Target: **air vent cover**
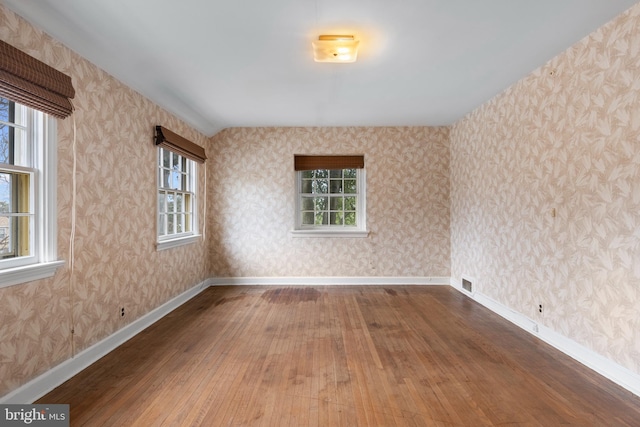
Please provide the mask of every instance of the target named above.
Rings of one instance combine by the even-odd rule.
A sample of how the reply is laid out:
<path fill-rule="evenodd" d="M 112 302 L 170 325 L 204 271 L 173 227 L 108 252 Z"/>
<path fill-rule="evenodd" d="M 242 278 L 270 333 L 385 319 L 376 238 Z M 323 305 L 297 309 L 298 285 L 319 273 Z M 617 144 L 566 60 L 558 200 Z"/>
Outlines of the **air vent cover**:
<path fill-rule="evenodd" d="M 469 292 L 472 292 L 472 282 L 469 280 L 465 278 L 462 278 L 462 285 L 463 289 Z"/>

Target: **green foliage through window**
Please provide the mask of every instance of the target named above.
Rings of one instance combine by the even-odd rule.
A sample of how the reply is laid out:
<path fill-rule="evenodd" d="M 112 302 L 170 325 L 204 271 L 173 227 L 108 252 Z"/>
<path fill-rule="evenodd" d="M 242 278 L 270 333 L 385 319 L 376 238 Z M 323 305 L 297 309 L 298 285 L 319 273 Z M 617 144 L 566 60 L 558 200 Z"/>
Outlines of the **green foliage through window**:
<path fill-rule="evenodd" d="M 300 184 L 301 192 L 301 226 L 342 226 L 357 227 L 356 218 L 358 190 L 356 169 L 338 169 L 332 170 L 319 169 L 302 171 Z"/>

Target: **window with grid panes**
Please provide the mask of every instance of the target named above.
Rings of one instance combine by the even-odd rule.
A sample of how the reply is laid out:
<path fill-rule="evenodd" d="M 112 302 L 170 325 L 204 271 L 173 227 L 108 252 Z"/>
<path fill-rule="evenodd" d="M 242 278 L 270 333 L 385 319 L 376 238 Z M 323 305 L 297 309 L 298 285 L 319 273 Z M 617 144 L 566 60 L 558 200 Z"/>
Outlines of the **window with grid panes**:
<path fill-rule="evenodd" d="M 158 237 L 159 241 L 174 239 L 195 235 L 195 207 L 196 163 L 165 148 L 159 147 L 158 179 L 159 183 L 158 196 Z"/>
<path fill-rule="evenodd" d="M 55 120 L 43 113 L 0 97 L 0 287 L 7 286 L 50 276 L 61 263 L 56 260 L 55 223 L 56 208 L 55 204 L 56 160 Z"/>
<path fill-rule="evenodd" d="M 297 202 L 298 208 L 296 226 L 296 230 L 337 233 L 363 232 L 365 228 L 364 179 L 364 169 L 352 168 L 345 169 L 325 169 L 305 170 L 297 172 L 298 198 Z"/>

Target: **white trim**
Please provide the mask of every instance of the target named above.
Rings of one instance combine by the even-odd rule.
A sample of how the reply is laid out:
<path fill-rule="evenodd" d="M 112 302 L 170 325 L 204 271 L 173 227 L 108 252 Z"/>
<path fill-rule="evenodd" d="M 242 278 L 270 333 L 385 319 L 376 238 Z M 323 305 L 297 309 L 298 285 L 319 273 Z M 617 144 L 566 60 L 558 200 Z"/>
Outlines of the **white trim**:
<path fill-rule="evenodd" d="M 628 369 L 566 337 L 514 310 L 502 304 L 479 292 L 475 291 L 471 294 L 463 289 L 461 284 L 452 277 L 451 282 L 452 287 L 519 327 L 528 332 L 599 374 L 612 381 L 640 397 L 640 375 Z"/>
<path fill-rule="evenodd" d="M 15 390 L 0 398 L 0 404 L 13 403 L 32 403 L 53 389 L 69 379 L 139 333 L 175 309 L 200 293 L 207 287 L 206 282 L 202 282 L 186 291 L 134 321 L 103 340 L 84 350 L 71 359 L 67 360 Z"/>
<path fill-rule="evenodd" d="M 278 286 L 289 285 L 388 285 L 449 285 L 450 281 L 450 277 L 393 277 L 374 276 L 370 277 L 217 277 L 211 278 L 207 281 L 211 286 L 232 285 L 274 285 Z"/>
<path fill-rule="evenodd" d="M 328 227 L 324 229 L 299 229 L 290 231 L 293 238 L 326 238 L 330 237 L 335 238 L 335 237 L 342 238 L 366 238 L 369 234 L 369 230 L 364 230 L 341 228 L 337 228 L 331 229 Z"/>
<path fill-rule="evenodd" d="M 190 236 L 172 239 L 163 240 L 156 243 L 156 247 L 157 251 L 160 251 L 181 246 L 189 244 L 195 243 L 200 240 L 201 236 L 200 234 L 190 235 Z"/>
<path fill-rule="evenodd" d="M 38 263 L 12 268 L 0 270 L 0 288 L 12 286 L 41 279 L 45 279 L 53 276 L 58 268 L 66 263 L 63 261 L 52 261 L 54 262 Z"/>
<path fill-rule="evenodd" d="M 47 116 L 44 124 L 45 128 L 46 140 L 42 151 L 44 166 L 44 174 L 41 174 L 40 181 L 40 206 L 45 208 L 41 209 L 42 221 L 46 226 L 46 230 L 42 231 L 41 237 L 42 241 L 41 248 L 42 251 L 40 260 L 43 262 L 51 262 L 57 260 L 57 173 L 58 169 L 57 146 L 57 120 L 51 116 Z"/>

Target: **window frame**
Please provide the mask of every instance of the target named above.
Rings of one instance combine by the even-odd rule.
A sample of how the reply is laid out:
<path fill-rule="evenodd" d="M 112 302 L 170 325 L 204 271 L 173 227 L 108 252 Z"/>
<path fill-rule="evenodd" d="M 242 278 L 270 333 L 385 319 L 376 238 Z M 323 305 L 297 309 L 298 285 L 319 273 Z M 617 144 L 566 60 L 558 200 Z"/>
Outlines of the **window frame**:
<path fill-rule="evenodd" d="M 166 147 L 157 146 L 157 151 L 156 174 L 157 178 L 156 199 L 156 249 L 160 251 L 197 242 L 201 237 L 198 228 L 198 205 L 197 200 L 198 178 L 198 163 L 181 154 Z M 190 213 L 185 210 L 185 215 L 190 215 L 191 219 L 190 224 L 190 231 L 168 234 L 161 234 L 160 223 L 160 216 L 167 213 L 166 209 L 161 212 L 160 203 L 160 192 L 169 192 L 187 194 L 190 200 L 191 209 Z M 172 188 L 165 188 L 163 185 L 163 171 L 167 169 L 163 165 L 163 150 L 177 156 L 186 162 L 186 190 L 179 190 Z"/>
<path fill-rule="evenodd" d="M 356 214 L 356 226 L 334 225 L 302 225 L 302 199 L 307 193 L 302 193 L 302 184 L 304 171 L 295 171 L 295 223 L 294 228 L 291 232 L 293 237 L 322 237 L 359 238 L 368 237 L 369 232 L 366 227 L 366 170 L 363 168 L 343 168 L 339 170 L 350 169 L 356 169 L 356 193 L 339 193 L 344 195 L 353 194 L 357 195 Z M 330 171 L 335 169 L 318 168 L 313 170 L 326 170 Z M 327 197 L 331 194 L 327 192 Z"/>
<path fill-rule="evenodd" d="M 27 121 L 25 130 L 32 158 L 30 167 L 2 164 L 1 169 L 23 173 L 29 173 L 31 177 L 29 194 L 30 212 L 33 212 L 30 242 L 32 249 L 29 255 L 25 256 L 0 260 L 0 288 L 7 287 L 51 277 L 65 262 L 57 258 L 57 121 L 54 117 L 18 103 L 14 103 L 26 109 Z"/>

